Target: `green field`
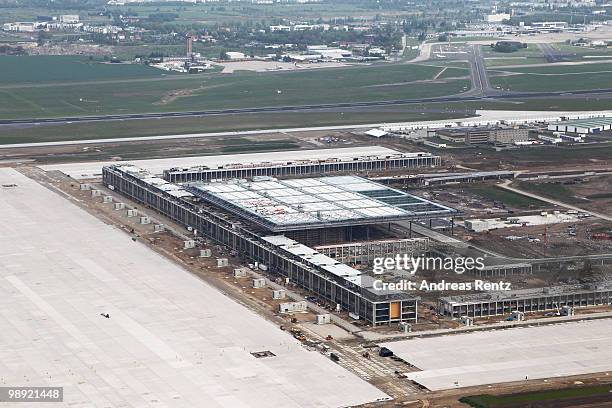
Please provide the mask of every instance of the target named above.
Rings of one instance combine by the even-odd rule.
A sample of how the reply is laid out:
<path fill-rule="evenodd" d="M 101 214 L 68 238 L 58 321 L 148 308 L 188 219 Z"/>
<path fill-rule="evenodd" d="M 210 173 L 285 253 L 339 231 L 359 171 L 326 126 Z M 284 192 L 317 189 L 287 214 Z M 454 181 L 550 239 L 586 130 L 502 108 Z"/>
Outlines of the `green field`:
<path fill-rule="evenodd" d="M 488 57 L 485 59 L 485 63 L 488 68 L 492 68 L 506 66 L 523 65 L 538 64 L 542 64 L 546 62 L 546 59 L 543 57 L 521 56 L 515 56 L 511 54 L 506 54 L 493 57 Z"/>
<path fill-rule="evenodd" d="M 578 406 L 587 406 L 590 401 L 594 403 L 601 402 L 610 401 L 609 397 L 612 390 L 612 386 L 608 385 L 601 385 L 599 386 L 590 386 L 564 389 L 522 393 L 496 396 L 492 395 L 481 395 L 462 397 L 460 401 L 474 408 L 500 408 L 507 407 L 511 408 L 526 407 L 548 407 L 561 406 L 565 407 Z"/>
<path fill-rule="evenodd" d="M 568 58 L 575 60 L 596 60 L 600 58 L 608 58 L 612 59 L 612 49 L 604 48 L 595 48 L 574 46 L 567 44 L 560 43 L 556 44 L 550 44 L 559 51 L 565 53 L 569 54 Z M 588 58 L 590 57 L 597 57 L 595 58 Z"/>
<path fill-rule="evenodd" d="M 451 68 L 449 67 L 440 74 L 437 78 L 440 79 L 444 79 L 462 77 L 469 77 L 470 73 L 470 72 L 469 68 Z"/>
<path fill-rule="evenodd" d="M 487 67 L 492 67 L 510 65 L 515 65 L 534 64 L 543 63 L 547 62 L 537 44 L 529 44 L 527 48 L 520 49 L 514 52 L 508 53 L 499 52 L 487 46 L 483 46 L 482 48 L 485 61 Z"/>
<path fill-rule="evenodd" d="M 12 60 L 3 64 L 12 64 L 8 75 L 0 81 L 0 118 L 15 118 L 77 116 L 89 115 L 238 108 L 312 104 L 431 97 L 459 93 L 468 83 L 467 79 L 429 82 L 444 68 L 409 64 L 387 64 L 328 69 L 317 69 L 288 72 L 243 72 L 231 74 L 165 75 L 155 69 L 137 65 L 91 64 L 62 57 L 49 57 L 39 61 L 54 68 L 40 71 L 37 79 L 41 85 L 20 83 L 30 78 L 32 64 L 38 57 L 27 57 L 22 75 Z M 464 76 L 464 70 L 449 67 L 445 73 L 449 76 Z M 71 74 L 76 84 L 65 78 Z M 93 75 L 100 80 L 91 81 Z"/>
<path fill-rule="evenodd" d="M 499 86 L 505 89 L 517 91 L 547 91 L 596 89 L 612 87 L 612 65 L 604 63 L 598 63 L 594 64 L 572 65 L 552 65 L 540 67 L 520 67 L 503 69 L 502 71 L 516 73 L 516 75 L 504 76 L 494 76 L 498 71 L 490 70 L 490 81 L 493 86 Z"/>
<path fill-rule="evenodd" d="M 418 46 L 420 43 L 417 38 L 411 37 L 406 37 L 406 47 L 402 55 L 402 58 L 406 60 L 410 60 L 418 56 L 419 51 L 416 49 L 413 50 L 411 47 L 416 46 Z"/>
<path fill-rule="evenodd" d="M 525 209 L 529 209 L 546 207 L 548 204 L 544 202 L 534 199 L 506 190 L 501 189 L 493 185 L 482 185 L 480 186 L 466 186 L 464 189 L 465 191 L 485 198 L 490 200 L 499 201 L 510 207 Z"/>
<path fill-rule="evenodd" d="M 594 73 L 602 72 L 607 73 L 612 72 L 612 66 L 608 63 L 590 63 L 586 64 L 562 65 L 553 64 L 537 67 L 516 67 L 503 69 L 503 71 L 538 75 L 543 76 L 558 76 L 575 75 L 579 77 L 590 75 Z"/>
<path fill-rule="evenodd" d="M 575 194 L 569 189 L 559 182 L 538 183 L 526 182 L 520 182 L 519 187 L 520 189 L 544 196 L 567 203 L 574 204 L 581 203 L 583 201 L 574 197 Z"/>
<path fill-rule="evenodd" d="M 138 64 L 116 64 L 106 63 L 98 59 L 94 60 L 81 56 L 0 56 L 0 86 L 36 83 L 71 82 L 84 81 L 97 81 L 139 78 L 162 78 L 166 72 L 147 66 Z"/>

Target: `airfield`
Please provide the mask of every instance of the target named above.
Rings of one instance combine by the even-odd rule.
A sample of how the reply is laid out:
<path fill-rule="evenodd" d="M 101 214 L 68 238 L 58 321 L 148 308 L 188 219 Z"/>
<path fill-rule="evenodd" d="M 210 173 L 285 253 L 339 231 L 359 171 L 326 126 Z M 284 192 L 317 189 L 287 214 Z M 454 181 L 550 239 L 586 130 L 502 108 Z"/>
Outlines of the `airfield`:
<path fill-rule="evenodd" d="M 0 318 L 2 322 L 0 362 L 0 386 L 22 384 L 64 386 L 64 407 L 110 406 L 302 407 L 309 406 L 331 407 L 361 404 L 389 398 L 384 393 L 316 352 L 308 351 L 296 340 L 267 321 L 170 261 L 130 238 L 126 233 L 95 218 L 63 197 L 12 169 L 1 169 L 0 174 L 0 215 L 4 226 L 0 241 Z M 270 351 L 274 356 L 256 358 L 252 353 Z"/>
<path fill-rule="evenodd" d="M 570 376 L 595 372 L 612 371 L 612 340 L 609 320 L 605 319 L 545 326 L 534 326 L 410 340 L 381 344 L 390 349 L 397 355 L 422 370 L 408 374 L 408 378 L 419 383 L 431 390 L 444 390 L 506 382 L 510 382 Z"/>

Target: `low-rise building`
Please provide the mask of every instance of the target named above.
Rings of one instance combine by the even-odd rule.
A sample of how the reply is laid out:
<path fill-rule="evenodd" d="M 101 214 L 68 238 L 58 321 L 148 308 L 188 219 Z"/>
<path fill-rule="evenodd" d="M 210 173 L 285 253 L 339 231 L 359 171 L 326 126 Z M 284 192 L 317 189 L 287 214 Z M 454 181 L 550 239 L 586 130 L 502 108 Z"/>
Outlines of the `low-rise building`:
<path fill-rule="evenodd" d="M 506 13 L 493 13 L 495 14 L 490 14 L 486 16 L 486 21 L 490 23 L 497 23 L 501 22 L 505 20 L 509 20 L 511 17 L 511 15 Z"/>
<path fill-rule="evenodd" d="M 521 142 L 528 141 L 529 135 L 529 129 L 525 128 L 513 127 L 509 127 L 505 128 L 499 128 L 495 129 L 492 133 L 489 141 L 495 144 L 512 144 L 516 142 Z"/>
<path fill-rule="evenodd" d="M 246 57 L 245 53 L 239 52 L 227 51 L 229 52 L 225 52 L 225 56 L 226 55 L 228 59 L 233 60 L 238 60 L 245 59 Z"/>
<path fill-rule="evenodd" d="M 77 15 L 60 15 L 59 17 L 59 21 L 60 23 L 69 24 L 74 24 L 79 23 L 79 16 Z"/>
<path fill-rule="evenodd" d="M 569 285 L 508 291 L 496 291 L 465 295 L 443 297 L 439 299 L 438 313 L 457 319 L 463 316 L 476 317 L 486 317 L 502 315 L 509 315 L 516 311 L 524 313 L 553 311 L 561 314 L 560 309 L 564 306 L 575 307 L 582 307 L 606 305 L 612 304 L 612 286 L 610 282 L 579 285 Z"/>
<path fill-rule="evenodd" d="M 492 143 L 493 144 L 511 144 L 515 142 L 528 141 L 529 130 L 525 128 L 513 127 L 465 127 L 463 128 L 444 128 L 436 130 L 436 136 L 442 139 L 457 143 L 463 143 L 471 145 Z"/>

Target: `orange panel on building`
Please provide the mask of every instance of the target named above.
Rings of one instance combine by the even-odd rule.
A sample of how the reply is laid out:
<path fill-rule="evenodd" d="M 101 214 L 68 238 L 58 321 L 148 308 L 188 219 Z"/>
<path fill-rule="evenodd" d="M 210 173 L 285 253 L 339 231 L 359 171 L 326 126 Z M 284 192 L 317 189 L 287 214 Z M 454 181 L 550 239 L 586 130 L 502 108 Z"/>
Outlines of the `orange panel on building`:
<path fill-rule="evenodd" d="M 390 305 L 390 318 L 392 319 L 396 319 L 400 318 L 401 312 L 401 303 L 399 302 L 392 302 Z"/>

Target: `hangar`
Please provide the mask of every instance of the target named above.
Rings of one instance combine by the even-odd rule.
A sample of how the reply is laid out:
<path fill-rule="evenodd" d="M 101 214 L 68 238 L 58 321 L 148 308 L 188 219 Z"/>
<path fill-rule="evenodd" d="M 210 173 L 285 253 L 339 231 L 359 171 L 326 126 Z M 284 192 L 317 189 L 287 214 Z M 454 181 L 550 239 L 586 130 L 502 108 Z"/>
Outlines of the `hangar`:
<path fill-rule="evenodd" d="M 608 130 L 612 130 L 612 117 L 602 117 L 598 118 L 579 119 L 552 123 L 548 125 L 548 130 L 553 131 L 580 134 L 593 134 L 602 132 Z"/>

